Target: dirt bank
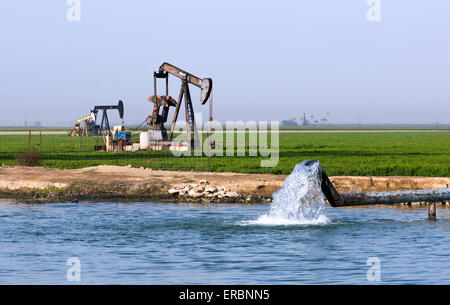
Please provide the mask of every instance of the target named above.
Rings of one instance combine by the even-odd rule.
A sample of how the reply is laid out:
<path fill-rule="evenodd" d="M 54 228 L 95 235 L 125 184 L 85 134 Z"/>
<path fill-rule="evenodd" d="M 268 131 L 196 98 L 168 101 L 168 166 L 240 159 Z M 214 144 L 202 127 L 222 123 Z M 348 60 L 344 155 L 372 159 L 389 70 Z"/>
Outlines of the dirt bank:
<path fill-rule="evenodd" d="M 207 180 L 210 187 L 237 192 L 239 196 L 224 197 L 213 201 L 226 202 L 263 202 L 270 201 L 272 193 L 281 187 L 286 176 L 282 175 L 225 173 L 166 171 L 162 171 L 140 168 L 109 166 L 105 165 L 80 169 L 64 170 L 35 167 L 0 167 L 0 198 L 35 202 L 58 201 L 68 201 L 106 199 L 154 200 L 187 201 L 205 201 L 204 199 L 185 196 L 179 196 L 168 192 L 171 188 L 189 185 L 196 186 L 202 180 Z M 404 177 L 358 177 L 339 176 L 331 178 L 340 193 L 423 189 L 443 188 L 445 184 L 450 184 L 450 178 Z"/>

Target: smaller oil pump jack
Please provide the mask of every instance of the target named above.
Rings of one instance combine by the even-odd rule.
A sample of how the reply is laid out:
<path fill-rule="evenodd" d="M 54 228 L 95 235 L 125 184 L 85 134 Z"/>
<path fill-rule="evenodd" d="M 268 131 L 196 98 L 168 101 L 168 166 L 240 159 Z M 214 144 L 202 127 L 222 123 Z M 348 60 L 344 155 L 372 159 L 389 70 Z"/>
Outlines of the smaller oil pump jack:
<path fill-rule="evenodd" d="M 117 105 L 111 105 L 95 106 L 93 111 L 96 115 L 99 110 L 103 111 L 102 112 L 102 117 L 101 124 L 98 129 L 98 135 L 109 136 L 111 136 L 111 129 L 109 124 L 109 120 L 107 112 L 107 110 L 118 110 L 120 119 L 122 120 L 122 127 L 124 124 L 123 118 L 124 112 L 124 108 L 123 103 L 120 99 Z"/>
<path fill-rule="evenodd" d="M 147 117 L 146 121 L 149 126 L 149 137 L 150 141 L 172 141 L 173 133 L 183 99 L 184 98 L 185 103 L 186 125 L 187 141 L 191 148 L 194 147 L 195 143 L 198 139 L 193 107 L 189 87 L 189 83 L 201 89 L 200 104 L 204 105 L 208 101 L 212 88 L 212 79 L 208 78 L 201 79 L 166 62 L 159 67 L 158 72 L 154 71 L 154 95 L 146 100 L 154 103 L 153 111 L 151 115 Z M 181 80 L 181 86 L 177 102 L 168 93 L 168 78 L 169 74 L 173 75 Z M 165 79 L 166 86 L 165 96 L 157 95 L 157 79 Z M 175 107 L 175 112 L 172 120 L 169 135 L 164 125 L 167 121 L 170 107 Z M 163 108 L 160 113 L 161 106 Z"/>
<path fill-rule="evenodd" d="M 124 140 L 122 141 L 127 142 L 131 136 L 131 133 L 124 132 L 124 123 L 123 119 L 124 113 L 124 107 L 123 103 L 120 99 L 117 105 L 99 105 L 94 107 L 90 114 L 77 120 L 75 124 L 75 128 L 69 133 L 69 136 L 99 136 L 108 137 L 113 136 L 113 141 Z M 115 128 L 114 135 L 112 132 L 110 127 L 108 115 L 106 110 L 118 110 L 120 119 L 122 120 L 122 128 Z M 97 116 L 99 110 L 102 111 L 102 115 L 101 124 L 99 125 L 96 124 Z M 84 126 L 82 127 L 79 125 L 84 121 Z"/>

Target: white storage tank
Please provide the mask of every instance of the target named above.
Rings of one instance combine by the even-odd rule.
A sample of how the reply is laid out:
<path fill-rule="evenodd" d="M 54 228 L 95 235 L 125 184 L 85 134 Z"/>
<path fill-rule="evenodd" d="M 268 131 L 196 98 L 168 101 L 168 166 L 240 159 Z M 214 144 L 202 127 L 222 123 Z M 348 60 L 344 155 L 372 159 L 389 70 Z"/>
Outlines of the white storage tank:
<path fill-rule="evenodd" d="M 140 135 L 140 141 L 139 146 L 141 150 L 145 150 L 149 148 L 149 139 L 148 132 L 141 132 Z"/>

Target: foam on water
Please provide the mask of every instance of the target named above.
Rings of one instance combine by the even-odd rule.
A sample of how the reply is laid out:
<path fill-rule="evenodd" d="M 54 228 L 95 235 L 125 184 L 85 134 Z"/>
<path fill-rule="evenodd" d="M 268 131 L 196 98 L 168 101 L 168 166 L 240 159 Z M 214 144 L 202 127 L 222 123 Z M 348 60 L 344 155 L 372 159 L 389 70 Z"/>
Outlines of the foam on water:
<path fill-rule="evenodd" d="M 321 188 L 321 183 L 318 177 L 319 162 L 316 162 L 309 166 L 305 166 L 305 161 L 295 166 L 291 174 L 286 179 L 282 188 L 273 195 L 273 201 L 267 214 L 261 215 L 258 219 L 244 222 L 243 225 L 317 225 L 326 224 L 330 222 L 325 214 L 326 206 Z"/>

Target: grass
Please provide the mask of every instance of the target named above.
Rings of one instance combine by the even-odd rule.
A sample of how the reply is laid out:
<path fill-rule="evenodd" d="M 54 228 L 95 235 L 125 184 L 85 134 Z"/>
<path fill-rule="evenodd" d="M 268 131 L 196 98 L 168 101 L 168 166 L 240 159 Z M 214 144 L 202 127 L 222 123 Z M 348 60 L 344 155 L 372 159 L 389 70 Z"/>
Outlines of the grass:
<path fill-rule="evenodd" d="M 210 160 L 206 157 L 174 157 L 170 151 L 148 151 L 115 153 L 95 152 L 94 145 L 103 145 L 103 139 L 94 137 L 70 138 L 65 135 L 40 135 L 35 131 L 31 137 L 31 146 L 41 151 L 41 161 L 43 166 L 58 168 L 78 168 L 103 164 L 118 165 L 131 165 L 135 167 L 150 167 L 154 169 L 208 171 L 210 161 L 212 171 L 228 171 L 246 173 L 260 173 L 289 174 L 295 165 L 306 159 L 318 159 L 329 175 L 418 176 L 450 176 L 450 130 L 434 131 L 414 131 L 408 130 L 367 132 L 338 131 L 304 132 L 280 132 L 280 148 L 278 165 L 270 168 L 261 168 L 260 161 L 268 157 L 249 157 L 248 153 L 243 157 L 214 157 Z M 11 135 L 0 135 L 0 165 L 16 165 L 16 156 L 29 148 L 29 138 L 27 134 Z M 132 139 L 137 141 L 139 135 L 135 134 Z"/>

